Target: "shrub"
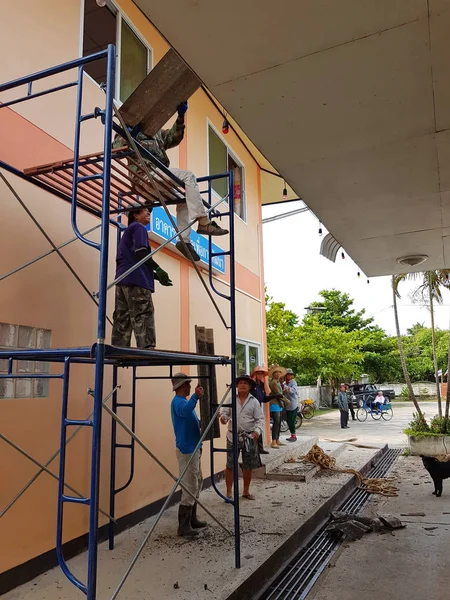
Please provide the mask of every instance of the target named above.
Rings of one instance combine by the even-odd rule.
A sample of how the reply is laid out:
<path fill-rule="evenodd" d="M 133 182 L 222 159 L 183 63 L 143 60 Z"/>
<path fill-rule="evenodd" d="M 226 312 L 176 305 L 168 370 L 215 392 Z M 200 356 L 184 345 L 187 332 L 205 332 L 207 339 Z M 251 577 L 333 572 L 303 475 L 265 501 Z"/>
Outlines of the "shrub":
<path fill-rule="evenodd" d="M 410 399 L 409 394 L 409 392 L 407 386 L 403 386 L 400 391 L 399 395 L 400 397 L 404 397 Z"/>
<path fill-rule="evenodd" d="M 444 418 L 437 415 L 433 417 L 430 423 L 430 431 L 439 434 L 450 435 L 450 421 Z"/>
<path fill-rule="evenodd" d="M 410 435 L 415 435 L 423 433 L 430 433 L 430 428 L 425 418 L 424 414 L 420 415 L 417 413 L 413 413 L 413 418 L 406 429 L 404 431 L 405 434 Z"/>

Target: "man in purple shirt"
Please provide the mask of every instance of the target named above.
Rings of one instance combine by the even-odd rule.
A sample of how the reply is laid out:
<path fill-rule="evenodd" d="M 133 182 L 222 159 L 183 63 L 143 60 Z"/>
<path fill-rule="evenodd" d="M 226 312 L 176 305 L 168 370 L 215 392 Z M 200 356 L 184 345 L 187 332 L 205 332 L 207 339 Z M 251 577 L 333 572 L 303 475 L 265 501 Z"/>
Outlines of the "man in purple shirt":
<path fill-rule="evenodd" d="M 138 348 L 155 348 L 156 340 L 154 314 L 154 307 L 152 299 L 155 277 L 163 286 L 171 286 L 172 283 L 167 273 L 160 268 L 152 258 L 136 269 L 116 285 L 115 308 L 113 319 L 112 346 L 129 347 L 133 330 Z M 146 227 L 150 220 L 150 211 L 146 208 L 137 208 L 128 212 L 128 226 L 122 236 L 118 249 L 116 260 L 116 278 L 123 274 L 151 252 Z"/>

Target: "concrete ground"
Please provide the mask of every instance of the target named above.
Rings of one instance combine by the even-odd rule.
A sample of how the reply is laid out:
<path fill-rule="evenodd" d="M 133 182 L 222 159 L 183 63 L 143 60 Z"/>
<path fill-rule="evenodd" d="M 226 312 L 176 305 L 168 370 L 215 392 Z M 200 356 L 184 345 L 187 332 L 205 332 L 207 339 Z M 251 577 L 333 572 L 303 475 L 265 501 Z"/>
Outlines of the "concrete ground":
<path fill-rule="evenodd" d="M 368 534 L 358 541 L 346 544 L 311 592 L 309 600 L 377 600 L 388 597 L 398 600 L 447 600 L 450 596 L 449 542 L 450 536 L 450 481 L 444 482 L 443 497 L 437 498 L 432 495 L 433 487 L 429 476 L 418 457 L 400 457 L 393 472 L 398 475 L 399 497 L 374 501 L 369 505 L 373 512 L 388 513 L 399 517 L 408 527 L 389 534 Z M 417 512 L 424 513 L 424 516 L 399 516 Z"/>
<path fill-rule="evenodd" d="M 351 476 L 347 474 L 336 474 L 315 479 L 308 482 L 278 482 L 259 479 L 253 482 L 252 490 L 256 497 L 255 501 L 241 500 L 242 568 L 237 571 L 234 567 L 233 538 L 227 536 L 216 524 L 212 524 L 194 541 L 187 541 L 176 536 L 177 507 L 172 507 L 166 512 L 119 596 L 119 600 L 194 600 L 223 600 L 242 583 L 306 521 L 313 516 L 320 506 L 341 489 Z M 151 518 L 116 537 L 116 550 L 109 552 L 105 543 L 101 545 L 99 551 L 99 565 L 98 600 L 109 600 L 151 524 Z M 2 596 L 6 600 L 76 600 L 83 597 L 65 578 L 57 568 Z M 336 458 L 339 466 L 359 469 L 372 458 L 376 450 L 347 447 Z M 224 503 L 210 488 L 202 493 L 202 499 L 212 512 L 231 529 L 233 521 L 232 507 Z M 69 561 L 70 567 L 79 578 L 85 581 L 86 553 Z"/>
<path fill-rule="evenodd" d="M 366 422 L 352 421 L 350 416 L 349 429 L 340 429 L 339 412 L 335 410 L 321 415 L 320 411 L 309 421 L 304 419 L 300 432 L 306 435 L 317 435 L 320 439 L 341 440 L 347 440 L 351 438 L 357 438 L 357 443 L 371 444 L 380 446 L 388 443 L 391 448 L 407 446 L 407 438 L 402 432 L 411 420 L 414 407 L 411 403 L 396 402 L 392 404 L 394 414 L 391 421 L 380 420 L 376 421 L 368 414 Z M 437 403 L 431 402 L 423 402 L 421 407 L 427 418 L 434 416 L 437 412 Z"/>

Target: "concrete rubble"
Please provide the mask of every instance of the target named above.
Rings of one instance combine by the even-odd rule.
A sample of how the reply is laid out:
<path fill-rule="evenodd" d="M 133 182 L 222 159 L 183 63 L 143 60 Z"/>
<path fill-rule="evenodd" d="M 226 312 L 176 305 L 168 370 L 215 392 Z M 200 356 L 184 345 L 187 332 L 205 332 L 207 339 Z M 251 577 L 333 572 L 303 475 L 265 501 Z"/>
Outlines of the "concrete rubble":
<path fill-rule="evenodd" d="M 379 515 L 372 517 L 341 512 L 334 512 L 331 516 L 333 520 L 331 524 L 327 527 L 327 531 L 331 533 L 339 532 L 344 534 L 349 541 L 359 540 L 365 533 L 374 532 L 389 531 L 406 527 L 398 518 L 392 515 Z"/>
<path fill-rule="evenodd" d="M 316 526 L 318 513 L 323 512 L 322 521 L 342 500 L 342 490 L 353 478 L 351 474 L 331 473 L 326 476 L 316 476 L 307 482 L 295 481 L 271 481 L 266 478 L 256 479 L 252 486 L 256 501 L 241 500 L 242 568 L 234 569 L 233 539 L 212 522 L 193 542 L 176 537 L 177 506 L 168 509 L 136 565 L 119 598 L 125 600 L 148 600 L 149 596 L 165 600 L 224 600 L 247 583 L 249 577 L 262 569 L 269 558 L 277 555 L 295 532 L 306 526 Z M 152 523 L 150 519 L 118 535 L 115 550 L 111 553 L 103 543 L 99 548 L 99 600 L 108 600 L 132 558 L 140 542 Z M 80 594 L 65 578 L 57 567 L 1 597 L 4 600 L 77 600 Z M 370 462 L 377 453 L 375 449 L 356 449 L 343 446 L 337 459 L 338 466 L 359 469 Z M 209 488 L 202 493 L 202 501 L 230 529 L 233 525 L 233 510 Z M 69 561 L 70 568 L 83 580 L 86 574 L 86 555 L 82 554 Z M 282 449 L 272 453 L 280 464 L 294 450 L 300 454 L 305 454 L 304 439 L 299 441 L 296 448 L 286 447 L 284 458 Z M 316 440 L 311 435 L 308 440 L 310 445 Z M 219 488 L 224 491 L 224 484 L 219 482 Z"/>

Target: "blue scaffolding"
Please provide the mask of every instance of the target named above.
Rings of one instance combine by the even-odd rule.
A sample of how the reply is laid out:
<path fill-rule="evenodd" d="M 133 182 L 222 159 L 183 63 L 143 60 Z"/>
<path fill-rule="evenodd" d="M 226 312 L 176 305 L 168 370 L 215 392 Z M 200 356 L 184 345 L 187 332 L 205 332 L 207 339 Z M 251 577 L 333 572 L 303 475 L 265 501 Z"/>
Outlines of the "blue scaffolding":
<path fill-rule="evenodd" d="M 36 224 L 52 247 L 49 251 L 2 276 L 1 280 L 54 252 L 58 253 L 97 306 L 97 329 L 95 342 L 86 347 L 0 350 L 0 359 L 8 360 L 8 372 L 0 375 L 4 379 L 60 379 L 62 386 L 60 449 L 45 463 L 41 463 L 0 432 L 0 437 L 38 466 L 39 470 L 0 514 L 0 519 L 42 473 L 46 472 L 58 480 L 58 492 L 55 548 L 59 564 L 66 577 L 91 600 L 97 599 L 97 553 L 99 537 L 98 516 L 100 512 L 109 518 L 109 549 L 114 547 L 116 495 L 131 485 L 134 474 L 135 447 L 137 443 L 175 482 L 154 524 L 112 596 L 116 598 L 164 510 L 169 504 L 181 480 L 169 471 L 135 433 L 136 413 L 136 382 L 140 379 L 171 379 L 174 366 L 207 365 L 211 390 L 215 367 L 222 365 L 230 368 L 230 384 L 220 402 L 214 402 L 210 392 L 210 421 L 201 438 L 210 440 L 212 485 L 219 496 L 234 506 L 235 567 L 240 568 L 240 531 L 238 477 L 238 436 L 233 437 L 234 493 L 232 500 L 225 497 L 216 487 L 214 456 L 225 449 L 214 447 L 213 425 L 221 406 L 232 406 L 232 420 L 236 423 L 236 324 L 233 172 L 198 179 L 207 185 L 205 201 L 210 214 L 229 219 L 229 251 L 215 252 L 209 237 L 209 295 L 230 335 L 230 356 L 214 356 L 183 352 L 114 347 L 106 343 L 106 307 L 107 293 L 117 282 L 108 285 L 107 275 L 110 226 L 116 227 L 120 239 L 122 213 L 138 206 L 163 206 L 177 234 L 150 255 L 176 238 L 182 239 L 167 206 L 184 201 L 184 184 L 132 138 L 114 105 L 115 49 L 111 44 L 106 50 L 56 66 L 0 85 L 0 94 L 27 85 L 26 94 L 0 104 L 0 109 L 72 87 L 77 87 L 74 148 L 73 159 L 22 171 L 13 165 L 0 160 L 0 168 L 70 203 L 71 209 L 71 224 L 76 237 L 57 247 L 27 208 L 11 184 L 0 171 L 0 177 Z M 67 502 L 89 506 L 87 579 L 82 583 L 70 570 L 63 553 L 64 508 Z M 69 485 L 66 479 L 66 446 L 83 428 L 91 428 L 90 489 L 88 497 Z M 70 377 L 70 367 L 75 364 L 95 365 L 94 388 L 88 392 L 93 396 L 93 412 L 87 419 L 76 420 L 68 418 Z M 63 257 L 60 249 L 78 239 L 99 252 L 98 292 L 92 294 Z M 89 115 L 82 112 L 84 68 L 87 63 L 107 60 L 104 108 L 95 107 Z M 100 460 L 103 409 L 112 417 L 109 511 L 102 510 L 99 505 Z M 89 156 L 80 156 L 81 124 L 92 119 L 100 119 L 103 124 L 103 151 Z M 229 295 L 215 289 L 213 278 L 213 259 L 218 256 L 229 257 L 230 281 Z M 55 363 L 60 365 L 59 373 L 17 373 L 13 366 L 20 360 Z M 36 82 L 74 69 L 77 73 L 76 80 L 35 92 L 32 85 Z M 116 457 L 119 449 L 127 450 L 130 456 L 128 480 L 119 488 L 116 484 Z M 119 401 L 118 373 L 121 368 L 131 368 L 132 392 L 130 401 Z M 78 228 L 77 212 L 80 208 L 100 219 L 99 225 L 84 233 Z M 213 206 L 212 180 L 226 177 L 228 182 L 228 195 Z M 139 376 L 139 368 L 149 366 L 168 367 L 168 374 L 163 377 Z M 146 170 L 148 177 L 141 180 L 138 194 L 135 168 L 133 181 L 122 174 L 130 171 L 130 163 Z M 226 299 L 230 309 L 228 321 L 222 316 L 212 293 Z M 113 130 L 127 140 L 127 147 L 112 149 Z M 130 444 L 117 442 L 117 426 L 122 427 L 130 437 Z M 105 370 L 112 368 L 112 390 L 105 390 Z M 130 427 L 117 415 L 119 409 L 129 409 Z M 97 228 L 101 230 L 99 243 L 88 239 L 87 234 Z M 59 475 L 49 470 L 48 465 L 59 455 Z M 210 515 L 222 528 L 227 529 L 204 507 Z M 193 263 L 203 284 L 207 288 L 197 266 Z M 217 207 L 225 202 L 225 211 Z M 112 409 L 106 404 L 112 397 Z M 151 162 L 152 172 L 147 171 Z"/>

